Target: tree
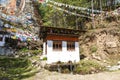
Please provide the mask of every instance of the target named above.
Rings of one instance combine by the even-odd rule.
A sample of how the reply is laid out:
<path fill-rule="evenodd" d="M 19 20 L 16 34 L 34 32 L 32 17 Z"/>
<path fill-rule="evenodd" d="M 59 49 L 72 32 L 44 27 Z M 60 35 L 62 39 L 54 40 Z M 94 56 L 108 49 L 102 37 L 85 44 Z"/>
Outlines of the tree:
<path fill-rule="evenodd" d="M 39 10 L 40 14 L 42 17 L 43 23 L 44 23 L 43 25 L 49 26 L 60 27 L 71 28 L 76 29 L 76 25 L 79 28 L 83 28 L 85 23 L 87 22 L 85 21 L 89 21 L 92 20 L 86 17 L 82 17 L 73 15 L 71 15 L 63 11 L 58 10 L 53 7 L 48 6 L 45 4 L 39 4 Z M 115 8 L 117 5 L 116 1 L 118 0 L 93 0 L 94 2 L 93 1 L 94 8 L 95 10 L 99 10 L 100 11 L 102 7 L 102 10 L 110 10 L 115 9 Z M 73 0 L 75 1 L 71 0 L 53 0 L 59 3 L 62 3 L 75 6 L 81 7 L 85 8 L 92 9 L 91 4 L 91 0 Z M 76 13 L 87 16 L 91 16 L 89 15 L 93 12 L 90 10 L 83 10 L 85 11 L 81 10 L 74 9 L 64 6 L 60 6 L 62 7 L 55 5 L 56 6 L 64 10 L 67 10 L 71 12 Z M 49 3 L 49 4 L 54 5 L 53 3 Z"/>

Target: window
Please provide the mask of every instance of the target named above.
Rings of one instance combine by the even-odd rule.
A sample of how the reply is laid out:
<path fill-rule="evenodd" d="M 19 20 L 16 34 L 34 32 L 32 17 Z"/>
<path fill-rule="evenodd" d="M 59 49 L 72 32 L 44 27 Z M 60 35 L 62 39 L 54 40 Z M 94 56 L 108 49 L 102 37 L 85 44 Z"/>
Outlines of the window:
<path fill-rule="evenodd" d="M 67 50 L 70 51 L 74 51 L 75 49 L 75 42 L 67 42 Z"/>
<path fill-rule="evenodd" d="M 62 41 L 53 41 L 53 50 L 62 51 Z"/>

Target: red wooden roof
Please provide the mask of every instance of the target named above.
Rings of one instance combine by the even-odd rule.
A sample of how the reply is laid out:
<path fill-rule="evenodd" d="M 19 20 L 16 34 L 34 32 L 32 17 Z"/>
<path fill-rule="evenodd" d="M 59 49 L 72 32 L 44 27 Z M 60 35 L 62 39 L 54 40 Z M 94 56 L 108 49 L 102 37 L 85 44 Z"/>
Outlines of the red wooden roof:
<path fill-rule="evenodd" d="M 53 39 L 51 40 L 56 39 L 61 39 L 58 37 L 62 37 L 63 39 L 63 36 L 65 40 L 66 40 L 70 39 L 71 36 L 71 40 L 74 36 L 74 39 L 77 38 L 79 37 L 80 33 L 86 32 L 82 30 L 69 29 L 61 28 L 51 27 L 41 26 L 40 29 L 40 37 L 44 39 Z M 66 36 L 68 39 L 65 39 Z M 55 37 L 54 38 L 54 36 L 55 36 Z M 77 40 L 78 39 L 76 39 L 76 40 Z"/>

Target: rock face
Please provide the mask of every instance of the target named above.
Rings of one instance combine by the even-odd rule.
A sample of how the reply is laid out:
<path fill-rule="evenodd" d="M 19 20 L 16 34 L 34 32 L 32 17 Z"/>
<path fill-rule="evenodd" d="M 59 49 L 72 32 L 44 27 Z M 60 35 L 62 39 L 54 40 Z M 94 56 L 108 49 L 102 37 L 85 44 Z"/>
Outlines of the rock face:
<path fill-rule="evenodd" d="M 7 6 L 6 4 L 5 8 L 10 7 L 9 11 L 7 12 L 12 13 L 12 15 L 10 14 L 4 13 L 3 10 L 2 12 L 0 7 L 0 18 L 6 21 L 10 21 L 12 23 L 18 24 L 17 27 L 21 25 L 23 28 L 28 30 L 34 33 L 38 33 L 39 28 L 41 19 L 40 18 L 39 14 L 35 14 L 39 12 L 37 10 L 36 12 L 36 7 L 33 5 L 37 4 L 35 1 L 31 0 L 12 0 L 8 1 L 5 1 L 9 3 L 9 2 L 11 3 Z M 17 12 L 15 15 L 15 11 L 14 9 L 16 9 L 16 7 L 18 11 L 16 11 Z M 39 20 L 39 24 L 38 22 Z"/>
<path fill-rule="evenodd" d="M 9 48 L 1 47 L 0 48 L 0 55 L 4 55 L 9 56 L 14 54 L 14 50 Z"/>
<path fill-rule="evenodd" d="M 34 38 L 31 37 L 31 43 L 29 40 L 29 46 L 27 46 L 31 49 L 41 49 L 41 46 L 42 42 L 43 41 L 39 40 L 39 28 L 41 24 L 39 24 L 43 21 L 40 18 L 40 14 L 39 16 L 37 9 L 35 8 L 39 8 L 35 5 L 39 5 L 34 1 L 36 0 L 9 0 L 11 1 L 7 0 L 6 3 L 7 1 L 11 3 L 10 4 L 9 6 L 13 6 L 11 8 L 15 6 L 19 8 L 17 9 L 21 9 L 16 13 L 18 14 L 13 14 L 12 16 L 9 14 L 3 13 L 0 8 L 0 30 L 2 30 L 5 26 L 6 24 L 9 27 L 15 28 L 15 30 L 16 30 L 14 34 L 20 33 L 23 38 L 24 35 L 24 39 L 28 40 L 27 39 L 29 38 L 25 38 L 24 34 L 27 34 L 25 35 L 36 37 Z M 0 54 L 8 54 L 4 52 L 7 50 L 0 48 Z M 10 51 L 8 48 L 8 53 L 10 53 Z M 19 45 L 22 46 L 22 44 Z M 4 0 L 3 3 L 5 2 Z"/>
<path fill-rule="evenodd" d="M 99 57 L 97 56 L 101 57 L 98 59 L 105 59 L 106 57 L 106 55 L 111 54 L 120 54 L 120 33 L 119 28 L 112 28 L 110 29 L 106 29 L 98 30 L 93 32 L 89 32 L 85 34 L 86 35 L 80 37 L 80 44 L 81 48 L 79 49 L 81 49 L 81 53 L 82 53 L 90 57 L 91 56 L 95 58 L 95 57 Z M 94 56 L 93 55 L 94 52 Z"/>
<path fill-rule="evenodd" d="M 109 30 L 111 31 L 106 31 L 95 36 L 97 36 L 97 39 L 96 37 L 98 47 L 102 49 L 100 50 L 107 52 L 109 54 L 115 53 L 119 53 L 120 46 L 118 45 L 120 44 L 119 37 L 120 33 L 117 32 L 117 30 Z M 112 33 L 112 31 L 113 31 L 113 32 Z"/>

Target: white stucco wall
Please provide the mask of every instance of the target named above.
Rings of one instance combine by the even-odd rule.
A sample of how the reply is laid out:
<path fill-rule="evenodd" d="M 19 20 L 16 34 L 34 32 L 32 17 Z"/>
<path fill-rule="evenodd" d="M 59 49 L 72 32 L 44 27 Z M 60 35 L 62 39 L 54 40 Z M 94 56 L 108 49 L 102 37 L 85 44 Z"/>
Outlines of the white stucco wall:
<path fill-rule="evenodd" d="M 79 43 L 77 42 L 75 42 L 75 51 L 67 51 L 67 41 L 62 41 L 62 51 L 53 51 L 52 45 L 53 47 L 53 41 L 49 40 L 47 42 L 47 62 L 48 64 L 59 61 L 64 62 L 72 61 L 73 62 L 79 62 L 80 61 L 79 50 Z M 43 50 L 44 55 L 46 53 L 44 51 L 46 50 Z M 44 44 L 45 46 L 45 43 Z M 45 48 L 45 47 L 44 46 L 44 48 Z"/>

